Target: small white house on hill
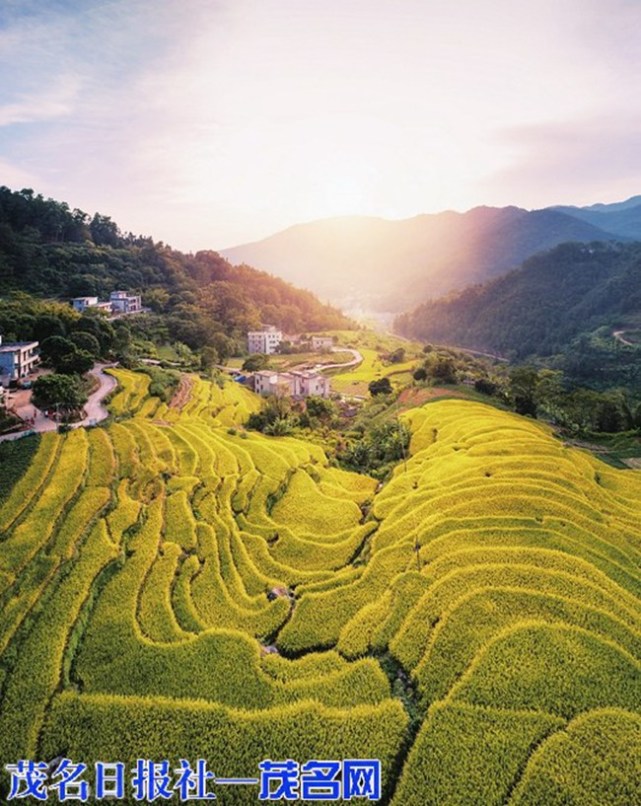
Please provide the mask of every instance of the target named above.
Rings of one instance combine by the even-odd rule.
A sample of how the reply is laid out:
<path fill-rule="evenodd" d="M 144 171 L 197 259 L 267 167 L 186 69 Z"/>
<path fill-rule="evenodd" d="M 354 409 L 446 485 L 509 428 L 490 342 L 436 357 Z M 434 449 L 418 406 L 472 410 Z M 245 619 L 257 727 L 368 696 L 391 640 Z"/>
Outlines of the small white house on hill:
<path fill-rule="evenodd" d="M 99 302 L 98 297 L 94 296 L 82 296 L 73 298 L 71 302 L 73 307 L 77 312 L 82 313 L 89 308 L 108 311 L 106 312 L 111 313 L 112 309 L 111 302 Z"/>
<path fill-rule="evenodd" d="M 312 336 L 311 341 L 312 351 L 318 351 L 327 350 L 332 348 L 334 344 L 333 338 L 326 336 Z"/>
<path fill-rule="evenodd" d="M 282 331 L 278 330 L 275 326 L 267 325 L 260 330 L 248 332 L 247 336 L 248 344 L 248 352 L 251 354 L 259 353 L 268 355 L 273 354 L 280 343 L 283 339 Z"/>
<path fill-rule="evenodd" d="M 330 379 L 318 372 L 310 371 L 293 371 L 280 373 L 268 370 L 262 370 L 254 374 L 254 391 L 264 396 L 273 395 L 281 397 L 286 396 L 297 398 L 303 398 L 311 396 L 329 397 L 331 393 Z"/>

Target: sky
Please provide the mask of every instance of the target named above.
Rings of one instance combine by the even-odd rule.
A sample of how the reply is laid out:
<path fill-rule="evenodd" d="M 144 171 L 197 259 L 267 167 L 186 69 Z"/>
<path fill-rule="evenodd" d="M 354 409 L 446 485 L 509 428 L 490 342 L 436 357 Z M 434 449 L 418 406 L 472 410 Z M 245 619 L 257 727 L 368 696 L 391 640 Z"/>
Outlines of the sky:
<path fill-rule="evenodd" d="M 0 0 L 0 183 L 17 190 L 26 187 L 88 212 L 109 215 L 125 230 L 154 237 L 182 250 L 221 249 L 264 237 L 299 222 L 347 214 L 401 218 L 448 209 L 463 211 L 481 204 L 535 208 L 553 204 L 587 204 L 617 201 L 641 193 L 641 109 L 637 85 L 641 69 L 641 2 L 635 0 L 186 0 Z"/>

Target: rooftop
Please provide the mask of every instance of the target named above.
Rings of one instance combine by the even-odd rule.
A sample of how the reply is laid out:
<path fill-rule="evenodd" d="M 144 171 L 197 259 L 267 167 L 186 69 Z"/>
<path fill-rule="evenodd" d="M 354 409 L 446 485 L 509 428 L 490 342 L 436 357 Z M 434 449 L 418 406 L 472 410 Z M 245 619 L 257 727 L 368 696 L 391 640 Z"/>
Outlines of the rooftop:
<path fill-rule="evenodd" d="M 28 347 L 37 347 L 40 342 L 34 341 L 25 341 L 23 342 L 14 342 L 0 343 L 0 352 L 12 352 L 17 349 L 22 349 Z"/>

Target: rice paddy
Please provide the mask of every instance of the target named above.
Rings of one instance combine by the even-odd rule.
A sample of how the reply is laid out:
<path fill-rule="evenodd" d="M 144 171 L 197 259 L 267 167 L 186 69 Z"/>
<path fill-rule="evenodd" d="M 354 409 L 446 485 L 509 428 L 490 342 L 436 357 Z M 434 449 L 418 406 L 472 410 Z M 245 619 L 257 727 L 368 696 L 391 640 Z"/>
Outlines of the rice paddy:
<path fill-rule="evenodd" d="M 104 428 L 43 436 L 28 470 L 0 506 L 0 756 L 3 764 L 22 759 L 48 760 L 62 754 L 90 765 L 99 760 L 206 759 L 218 777 L 255 776 L 262 759 L 380 758 L 385 802 L 398 806 L 433 804 L 592 804 L 629 806 L 641 802 L 641 474 L 608 467 L 586 453 L 565 446 L 534 422 L 473 402 L 444 399 L 401 415 L 412 432 L 411 454 L 381 489 L 374 479 L 335 469 L 317 444 L 245 432 L 241 425 L 262 401 L 234 383 L 221 387 L 193 377 L 178 408 L 148 397 L 148 377 L 117 370 L 120 387 L 110 406 L 119 420 Z M 216 794 L 222 804 L 255 803 L 258 790 L 228 787 Z"/>

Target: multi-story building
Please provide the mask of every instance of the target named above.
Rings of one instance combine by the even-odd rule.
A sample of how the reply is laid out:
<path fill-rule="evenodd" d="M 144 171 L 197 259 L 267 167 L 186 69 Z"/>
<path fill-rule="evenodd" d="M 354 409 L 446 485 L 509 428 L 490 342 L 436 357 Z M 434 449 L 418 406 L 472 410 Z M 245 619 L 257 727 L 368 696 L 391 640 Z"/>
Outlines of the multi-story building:
<path fill-rule="evenodd" d="M 254 391 L 258 394 L 265 396 L 271 395 L 282 396 L 294 396 L 294 388 L 292 373 L 280 373 L 268 370 L 257 371 L 253 376 L 254 386 Z"/>
<path fill-rule="evenodd" d="M 110 293 L 110 300 L 101 302 L 96 296 L 84 296 L 76 297 L 71 300 L 73 308 L 81 314 L 88 309 L 92 309 L 103 310 L 110 314 L 127 314 L 140 312 L 142 308 L 140 295 L 129 294 L 127 291 L 115 291 Z"/>
<path fill-rule="evenodd" d="M 318 372 L 312 371 L 301 371 L 292 373 L 298 378 L 298 394 L 303 397 L 314 396 L 329 397 L 331 390 L 330 379 Z"/>
<path fill-rule="evenodd" d="M 134 295 L 124 291 L 113 291 L 110 295 L 110 301 L 113 314 L 128 314 L 140 312 L 142 308 L 140 295 Z"/>
<path fill-rule="evenodd" d="M 281 373 L 267 370 L 262 370 L 254 374 L 254 391 L 264 396 L 273 395 L 281 397 L 286 396 L 301 398 L 312 396 L 329 397 L 331 392 L 330 379 L 317 372 L 309 371 L 293 371 Z"/>
<path fill-rule="evenodd" d="M 27 342 L 15 342 L 3 343 L 0 335 L 0 381 L 5 385 L 25 377 L 33 370 L 40 359 L 38 351 L 39 342 L 35 341 Z"/>
<path fill-rule="evenodd" d="M 269 355 L 274 353 L 283 338 L 283 333 L 274 326 L 267 325 L 258 331 L 251 331 L 247 333 L 248 351 L 251 354 L 260 353 Z"/>

